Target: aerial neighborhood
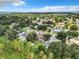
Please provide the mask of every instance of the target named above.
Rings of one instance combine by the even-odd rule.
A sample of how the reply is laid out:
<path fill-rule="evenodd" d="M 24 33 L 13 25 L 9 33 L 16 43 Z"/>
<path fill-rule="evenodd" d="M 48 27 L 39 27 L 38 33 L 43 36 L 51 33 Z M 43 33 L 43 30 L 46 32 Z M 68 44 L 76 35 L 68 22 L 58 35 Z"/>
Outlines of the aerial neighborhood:
<path fill-rule="evenodd" d="M 2 52 L 0 51 L 1 54 L 2 54 L 1 59 L 5 59 L 5 58 L 3 58 L 4 57 L 4 55 L 6 55 L 8 59 L 12 59 L 10 58 L 6 55 L 6 53 L 11 54 L 12 57 L 13 55 L 15 56 L 18 55 L 17 58 L 19 58 L 20 55 L 20 58 L 22 57 L 22 59 L 38 59 L 38 57 L 40 57 L 39 59 L 41 58 L 41 59 L 45 59 L 45 58 L 48 59 L 49 58 L 49 59 L 74 59 L 75 58 L 75 59 L 79 59 L 79 56 L 77 56 L 79 53 L 78 51 L 79 51 L 79 15 L 76 14 L 76 15 L 75 14 L 5 14 L 0 16 L 0 41 L 1 43 L 0 43 L 0 50 L 2 50 Z M 64 56 L 61 57 L 59 54 L 63 55 L 63 54 L 65 54 Z M 72 57 L 73 53 L 76 53 L 76 54 L 74 54 L 74 56 Z M 41 54 L 43 54 L 43 56 L 40 56 Z M 73 53 L 70 52 L 73 50 Z M 13 52 L 13 51 L 16 51 L 16 53 Z M 5 52 L 5 54 L 2 53 L 2 52 Z M 76 52 L 74 50 L 76 48 Z M 65 50 L 65 49 L 68 49 L 68 50 Z M 69 54 L 66 54 L 66 53 L 69 53 Z M 6 50 L 7 52 L 5 52 Z M 62 50 L 63 52 L 61 52 Z M 18 53 L 20 54 L 18 55 Z M 34 57 L 34 55 L 36 56 Z M 16 59 L 15 57 L 14 59 Z M 71 49 L 73 49 L 71 50 Z M 68 51 L 70 51 L 68 52 Z M 47 53 L 49 53 L 47 54 Z M 12 55 L 12 54 L 14 54 Z M 23 54 L 21 55 L 21 54 Z M 24 58 L 24 57 L 26 57 Z M 60 53 L 61 52 L 61 53 Z"/>

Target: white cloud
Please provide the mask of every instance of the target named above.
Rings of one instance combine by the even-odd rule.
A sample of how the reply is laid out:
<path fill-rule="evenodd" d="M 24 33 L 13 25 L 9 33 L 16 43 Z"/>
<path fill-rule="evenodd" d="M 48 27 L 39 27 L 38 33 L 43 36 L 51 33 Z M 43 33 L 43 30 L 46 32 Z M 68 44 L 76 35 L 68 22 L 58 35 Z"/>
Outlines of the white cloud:
<path fill-rule="evenodd" d="M 42 8 L 31 9 L 31 12 L 72 12 L 79 11 L 79 6 L 46 6 Z"/>
<path fill-rule="evenodd" d="M 20 2 L 13 3 L 14 6 L 20 6 L 25 4 L 25 2 L 24 1 L 20 1 Z"/>
<path fill-rule="evenodd" d="M 3 4 L 3 6 L 7 4 L 10 4 L 14 6 L 20 6 L 26 3 L 22 0 L 0 0 L 0 6 L 2 6 Z"/>
<path fill-rule="evenodd" d="M 7 11 L 14 12 L 79 12 L 79 6 L 44 6 L 46 7 L 38 8 L 31 8 L 33 9 L 24 8 L 18 7 L 20 8 L 14 8 L 11 10 L 7 8 L 2 8 L 0 11 L 4 11 L 9 12 Z M 18 6 L 18 4 L 22 4 L 20 3 L 16 4 L 16 3 L 13 5 Z"/>

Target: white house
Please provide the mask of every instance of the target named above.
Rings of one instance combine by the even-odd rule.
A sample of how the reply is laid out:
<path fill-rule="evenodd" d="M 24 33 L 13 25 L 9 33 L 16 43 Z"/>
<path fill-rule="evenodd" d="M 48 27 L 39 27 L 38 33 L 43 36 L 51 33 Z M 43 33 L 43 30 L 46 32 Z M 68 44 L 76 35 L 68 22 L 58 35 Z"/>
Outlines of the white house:
<path fill-rule="evenodd" d="M 79 19 L 76 19 L 76 24 L 79 28 Z"/>
<path fill-rule="evenodd" d="M 57 42 L 62 41 L 57 39 L 56 40 L 56 35 L 52 35 L 49 40 L 45 42 L 44 46 L 45 46 L 47 49 L 52 42 Z"/>
<path fill-rule="evenodd" d="M 22 32 L 18 34 L 18 38 L 22 40 L 22 41 L 26 40 L 27 35 L 26 32 Z"/>
<path fill-rule="evenodd" d="M 37 31 L 37 35 L 38 41 L 40 41 L 44 43 L 44 36 L 43 38 L 44 32 L 42 31 Z"/>

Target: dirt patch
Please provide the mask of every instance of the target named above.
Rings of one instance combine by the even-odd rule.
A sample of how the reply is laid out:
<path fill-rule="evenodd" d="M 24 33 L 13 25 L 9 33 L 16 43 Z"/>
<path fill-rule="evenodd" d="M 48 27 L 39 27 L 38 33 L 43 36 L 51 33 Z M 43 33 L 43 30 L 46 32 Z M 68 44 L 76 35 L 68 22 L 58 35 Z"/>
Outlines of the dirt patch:
<path fill-rule="evenodd" d="M 67 40 L 66 43 L 68 45 L 75 44 L 79 45 L 79 40 L 71 39 L 69 40 Z"/>

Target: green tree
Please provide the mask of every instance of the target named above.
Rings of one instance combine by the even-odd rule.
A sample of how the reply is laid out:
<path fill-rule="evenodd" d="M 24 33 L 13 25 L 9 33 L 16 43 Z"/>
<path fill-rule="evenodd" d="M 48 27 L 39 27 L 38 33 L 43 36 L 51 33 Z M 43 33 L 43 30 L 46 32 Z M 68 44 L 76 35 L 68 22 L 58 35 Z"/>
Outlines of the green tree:
<path fill-rule="evenodd" d="M 64 51 L 65 47 L 64 46 L 66 41 L 67 33 L 65 32 L 58 32 L 56 38 L 57 36 L 57 39 L 61 40 L 62 46 L 62 50 L 60 59 L 63 59 L 64 55 Z"/>
<path fill-rule="evenodd" d="M 71 30 L 77 31 L 78 29 L 79 28 L 75 25 L 71 25 L 70 27 L 70 31 Z"/>
<path fill-rule="evenodd" d="M 35 42 L 33 41 L 37 40 L 37 34 L 33 32 L 32 32 L 28 34 L 27 37 L 27 41 Z"/>
<path fill-rule="evenodd" d="M 43 25 L 38 25 L 38 29 L 37 27 L 38 30 L 43 30 L 43 31 L 47 30 L 47 26 Z"/>
<path fill-rule="evenodd" d="M 17 38 L 17 34 L 16 30 L 15 30 L 11 29 L 13 30 L 7 30 L 6 34 L 6 38 L 10 40 L 13 40 Z"/>

